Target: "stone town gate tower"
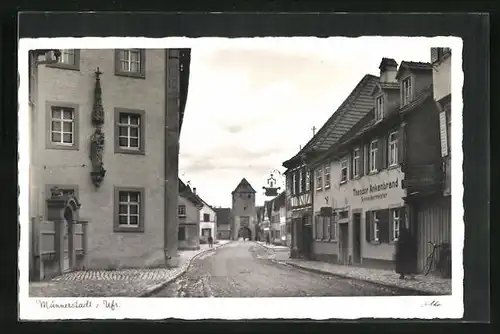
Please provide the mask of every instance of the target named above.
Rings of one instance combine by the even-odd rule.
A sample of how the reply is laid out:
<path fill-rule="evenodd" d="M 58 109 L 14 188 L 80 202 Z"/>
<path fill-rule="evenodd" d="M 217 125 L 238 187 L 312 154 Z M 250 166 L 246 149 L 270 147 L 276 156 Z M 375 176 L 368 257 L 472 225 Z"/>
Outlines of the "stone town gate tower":
<path fill-rule="evenodd" d="M 231 226 L 231 239 L 236 240 L 240 237 L 247 237 L 251 240 L 255 240 L 255 234 L 257 221 L 257 217 L 255 205 L 255 198 L 256 192 L 244 177 L 232 193 Z"/>

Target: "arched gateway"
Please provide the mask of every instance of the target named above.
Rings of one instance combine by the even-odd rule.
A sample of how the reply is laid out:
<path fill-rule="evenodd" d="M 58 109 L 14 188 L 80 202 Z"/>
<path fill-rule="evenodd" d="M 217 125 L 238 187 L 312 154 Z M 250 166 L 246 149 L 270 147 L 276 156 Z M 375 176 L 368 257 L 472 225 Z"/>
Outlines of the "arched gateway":
<path fill-rule="evenodd" d="M 252 240 L 252 231 L 247 227 L 241 227 L 239 231 L 238 236 L 240 238 L 249 239 L 247 240 Z"/>

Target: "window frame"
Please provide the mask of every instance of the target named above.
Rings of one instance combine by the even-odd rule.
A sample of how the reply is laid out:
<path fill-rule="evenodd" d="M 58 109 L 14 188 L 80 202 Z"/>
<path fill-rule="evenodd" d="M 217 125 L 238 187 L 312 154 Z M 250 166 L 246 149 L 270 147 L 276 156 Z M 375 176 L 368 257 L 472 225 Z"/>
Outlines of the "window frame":
<path fill-rule="evenodd" d="M 411 103 L 413 99 L 413 87 L 412 76 L 410 75 L 401 80 L 401 91 L 402 89 L 401 97 L 401 106 L 405 106 Z M 408 83 L 408 87 L 405 88 L 405 83 Z"/>
<path fill-rule="evenodd" d="M 46 64 L 45 66 L 49 68 L 54 68 L 58 69 L 69 70 L 80 71 L 80 49 L 60 49 L 61 53 L 61 58 L 59 59 L 62 59 L 63 54 L 64 50 L 74 50 L 74 64 L 64 63 L 58 61 L 57 63 Z"/>
<path fill-rule="evenodd" d="M 210 214 L 208 213 L 203 213 L 203 222 L 210 222 Z"/>
<path fill-rule="evenodd" d="M 331 166 L 329 165 L 325 165 L 323 168 L 323 181 L 324 189 L 329 189 L 331 186 Z M 328 170 L 328 174 L 327 172 Z"/>
<path fill-rule="evenodd" d="M 316 171 L 315 175 L 316 181 L 316 190 L 318 191 L 322 191 L 323 189 L 323 168 L 318 168 Z"/>
<path fill-rule="evenodd" d="M 292 174 L 292 182 L 291 189 L 292 191 L 291 190 L 292 195 L 297 195 L 296 182 L 297 175 L 296 171 L 293 171 Z"/>
<path fill-rule="evenodd" d="M 399 141 L 398 135 L 398 131 L 394 131 L 389 134 L 387 142 L 388 146 L 388 167 L 394 167 L 399 165 L 398 149 Z M 395 136 L 395 139 L 391 140 L 391 136 Z M 391 162 L 392 158 L 395 160 Z M 393 145 L 393 148 L 391 148 L 391 145 Z M 394 153 L 394 158 L 393 156 Z"/>
<path fill-rule="evenodd" d="M 341 184 L 346 183 L 349 179 L 349 163 L 347 158 L 342 158 L 341 161 L 341 169 L 340 167 L 341 175 L 340 182 Z M 344 169 L 345 171 L 345 180 L 344 177 Z M 345 166 L 344 164 L 345 162 Z"/>
<path fill-rule="evenodd" d="M 378 211 L 372 211 L 372 222 L 373 234 L 373 238 L 372 242 L 379 243 L 380 243 L 379 232 L 379 225 Z"/>
<path fill-rule="evenodd" d="M 133 48 L 131 49 L 114 49 L 115 67 L 115 75 L 120 76 L 132 78 L 145 79 L 146 77 L 146 49 L 139 49 Z M 124 71 L 121 68 L 121 62 L 120 53 L 123 51 L 138 51 L 140 59 L 139 61 L 140 71 L 136 72 Z"/>
<path fill-rule="evenodd" d="M 369 155 L 369 174 L 378 172 L 377 164 L 378 148 L 378 139 L 375 139 L 370 142 Z M 376 143 L 377 146 L 374 150 L 373 148 L 373 144 Z M 373 155 L 372 153 L 374 152 L 375 154 Z"/>
<path fill-rule="evenodd" d="M 298 194 L 302 194 L 304 192 L 303 185 L 303 177 L 304 177 L 302 172 L 299 168 L 296 173 L 298 174 Z"/>
<path fill-rule="evenodd" d="M 187 209 L 185 204 L 179 204 L 177 207 L 178 212 L 177 214 L 178 218 L 186 218 L 187 216 Z M 184 212 L 184 214 L 180 214 L 182 208 Z"/>
<path fill-rule="evenodd" d="M 375 121 L 380 121 L 384 118 L 385 114 L 384 109 L 385 105 L 384 96 L 382 93 L 375 98 Z"/>
<path fill-rule="evenodd" d="M 114 224 L 113 229 L 115 233 L 144 233 L 145 229 L 145 215 L 146 207 L 145 192 L 145 188 L 141 187 L 116 187 L 115 185 L 114 190 Z M 139 193 L 138 214 L 138 219 L 139 221 L 137 227 L 125 227 L 119 224 L 119 208 L 120 202 L 119 200 L 120 192 L 127 192 L 129 193 L 134 192 Z"/>
<path fill-rule="evenodd" d="M 392 209 L 391 211 L 392 219 L 392 223 L 391 221 L 392 226 L 391 241 L 393 242 L 397 242 L 399 238 L 399 236 L 401 225 L 400 227 L 401 219 L 401 213 L 399 208 L 395 209 Z M 396 238 L 395 234 L 397 231 L 398 236 Z M 396 227 L 396 222 L 397 224 L 397 230 Z M 397 216 L 396 218 L 396 214 L 397 212 Z"/>
<path fill-rule="evenodd" d="M 114 112 L 114 153 L 117 154 L 146 155 L 146 146 L 145 148 L 146 140 L 145 126 L 146 120 L 146 114 L 144 110 L 123 108 L 115 107 Z M 120 145 L 119 140 L 120 136 L 119 134 L 120 126 L 120 122 L 119 124 L 121 114 L 134 115 L 139 117 L 139 121 L 138 134 L 139 136 L 138 141 L 139 147 L 138 149 L 130 148 L 125 148 Z"/>
<path fill-rule="evenodd" d="M 77 104 L 66 102 L 62 102 L 46 101 L 46 149 L 69 150 L 79 150 L 79 105 Z M 55 108 L 67 109 L 71 109 L 73 114 L 72 127 L 72 131 L 73 143 L 69 145 L 61 143 L 57 143 L 52 141 L 52 113 Z"/>
<path fill-rule="evenodd" d="M 359 165 L 359 161 L 361 158 L 361 151 L 359 147 L 353 149 L 353 159 L 352 163 L 353 169 L 353 177 L 355 178 L 359 178 L 360 176 Z"/>
<path fill-rule="evenodd" d="M 337 216 L 335 212 L 330 218 L 330 241 L 334 241 L 334 242 L 338 240 L 338 225 Z"/>
<path fill-rule="evenodd" d="M 308 169 L 306 169 L 305 174 L 305 191 L 308 192 L 309 192 L 311 187 L 310 180 L 310 170 Z"/>

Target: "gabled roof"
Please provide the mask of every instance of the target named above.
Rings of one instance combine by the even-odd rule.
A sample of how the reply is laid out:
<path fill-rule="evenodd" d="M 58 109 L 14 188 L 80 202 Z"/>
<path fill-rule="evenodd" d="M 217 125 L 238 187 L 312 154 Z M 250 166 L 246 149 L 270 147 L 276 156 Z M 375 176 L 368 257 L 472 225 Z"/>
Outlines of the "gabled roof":
<path fill-rule="evenodd" d="M 250 184 L 246 179 L 247 178 L 243 178 L 238 185 L 233 191 L 232 194 L 239 192 L 246 193 L 250 192 L 252 193 L 256 193 L 256 192 Z"/>
<path fill-rule="evenodd" d="M 432 71 L 432 65 L 429 63 L 425 62 L 421 62 L 403 61 L 400 65 L 400 66 L 396 75 L 396 79 L 399 79 L 401 75 L 405 70 L 416 71 Z"/>
<path fill-rule="evenodd" d="M 373 106 L 373 98 L 371 95 L 374 86 L 379 79 L 377 76 L 368 74 L 363 77 L 350 94 L 310 141 L 293 157 L 283 163 L 284 168 L 289 168 L 300 163 L 304 155 L 313 152 L 324 152 L 332 145 L 336 143 L 346 132 L 368 113 Z"/>
<path fill-rule="evenodd" d="M 346 147 L 365 134 L 371 133 L 385 122 L 390 122 L 397 118 L 402 114 L 416 110 L 416 107 L 421 105 L 430 98 L 432 98 L 432 84 L 421 92 L 419 94 L 412 102 L 402 107 L 398 106 L 394 107 L 395 111 L 388 114 L 388 116 L 381 121 L 377 122 L 375 121 L 373 113 L 370 113 L 357 124 L 358 129 L 347 134 L 337 144 L 333 146 L 319 158 L 312 163 L 316 164 L 320 164 L 323 160 L 336 154 L 342 150 L 342 147 Z"/>
<path fill-rule="evenodd" d="M 231 224 L 230 223 L 230 219 L 231 209 L 229 208 L 216 208 L 213 210 L 215 210 L 217 217 L 217 225 Z"/>
<path fill-rule="evenodd" d="M 200 197 L 193 193 L 193 192 L 189 186 L 190 185 L 186 185 L 179 177 L 178 182 L 179 186 L 178 191 L 180 196 L 187 199 L 193 203 L 196 206 L 202 207 L 204 203 L 201 199 Z"/>

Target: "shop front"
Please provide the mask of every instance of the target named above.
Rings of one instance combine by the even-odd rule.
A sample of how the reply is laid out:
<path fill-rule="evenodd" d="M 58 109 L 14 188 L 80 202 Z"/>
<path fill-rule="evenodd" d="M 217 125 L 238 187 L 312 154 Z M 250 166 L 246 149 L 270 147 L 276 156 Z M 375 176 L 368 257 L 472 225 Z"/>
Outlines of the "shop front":
<path fill-rule="evenodd" d="M 395 245 L 398 239 L 400 230 L 403 226 L 407 226 L 406 212 L 404 199 L 405 191 L 402 187 L 402 181 L 405 175 L 397 168 L 384 170 L 372 175 L 367 175 L 357 179 L 349 180 L 330 192 L 332 213 L 331 221 L 335 222 L 330 227 L 331 240 L 334 248 L 332 252 L 336 254 L 337 262 L 343 264 L 360 264 L 364 266 L 388 269 L 393 267 L 393 261 L 395 253 Z"/>

